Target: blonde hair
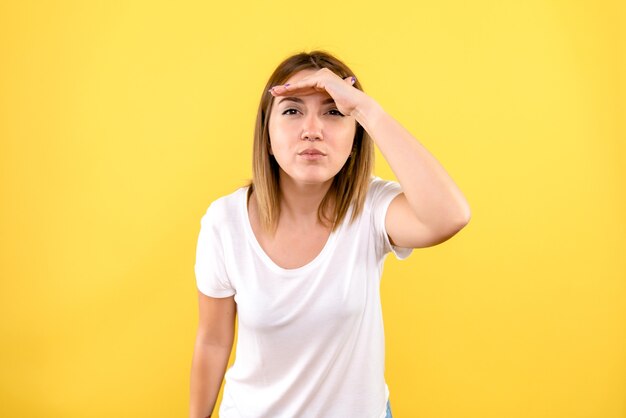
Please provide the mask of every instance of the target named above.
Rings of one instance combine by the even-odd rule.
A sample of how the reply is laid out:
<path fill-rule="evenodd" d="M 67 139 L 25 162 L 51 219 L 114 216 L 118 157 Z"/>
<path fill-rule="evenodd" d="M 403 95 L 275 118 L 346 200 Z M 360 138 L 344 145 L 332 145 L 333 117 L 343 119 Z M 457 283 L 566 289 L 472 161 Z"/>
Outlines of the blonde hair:
<path fill-rule="evenodd" d="M 353 72 L 342 62 L 327 52 L 317 50 L 309 53 L 304 52 L 293 55 L 281 62 L 270 77 L 263 91 L 257 114 L 254 133 L 253 154 L 253 176 L 248 193 L 248 199 L 254 190 L 260 222 L 265 230 L 272 233 L 276 230 L 280 213 L 279 165 L 270 151 L 270 141 L 268 128 L 270 112 L 275 98 L 268 91 L 270 87 L 284 83 L 293 75 L 301 70 L 327 68 L 342 78 L 353 76 Z M 364 129 L 357 123 L 352 151 L 346 163 L 335 176 L 329 189 L 318 208 L 318 218 L 321 223 L 331 225 L 333 231 L 342 223 L 351 205 L 355 205 L 349 222 L 354 221 L 362 211 L 374 163 L 374 149 L 372 140 Z M 357 79 L 353 86 L 362 91 L 361 84 Z"/>

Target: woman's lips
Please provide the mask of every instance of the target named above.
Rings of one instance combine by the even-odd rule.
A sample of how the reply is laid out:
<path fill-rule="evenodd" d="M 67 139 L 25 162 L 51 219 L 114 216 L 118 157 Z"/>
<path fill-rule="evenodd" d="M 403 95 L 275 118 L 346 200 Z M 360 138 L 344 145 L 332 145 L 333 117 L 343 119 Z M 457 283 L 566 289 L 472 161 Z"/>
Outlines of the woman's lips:
<path fill-rule="evenodd" d="M 298 155 L 307 160 L 318 160 L 326 156 L 326 154 L 321 151 L 317 149 L 307 149 L 298 153 Z"/>

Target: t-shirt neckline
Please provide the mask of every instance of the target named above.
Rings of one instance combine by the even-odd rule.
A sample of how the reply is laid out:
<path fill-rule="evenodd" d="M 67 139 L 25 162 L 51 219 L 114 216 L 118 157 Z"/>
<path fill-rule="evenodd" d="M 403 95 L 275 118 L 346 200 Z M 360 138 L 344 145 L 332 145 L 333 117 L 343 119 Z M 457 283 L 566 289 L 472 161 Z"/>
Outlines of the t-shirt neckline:
<path fill-rule="evenodd" d="M 287 276 L 299 276 L 317 267 L 326 257 L 326 256 L 333 248 L 337 238 L 345 223 L 344 221 L 336 230 L 331 232 L 322 250 L 310 261 L 306 264 L 300 267 L 291 269 L 284 268 L 275 263 L 267 254 L 258 241 L 252 229 L 248 211 L 247 198 L 248 192 L 250 185 L 241 189 L 240 202 L 240 209 L 242 212 L 243 221 L 245 233 L 248 239 L 258 256 L 261 258 L 265 265 L 275 272 Z"/>

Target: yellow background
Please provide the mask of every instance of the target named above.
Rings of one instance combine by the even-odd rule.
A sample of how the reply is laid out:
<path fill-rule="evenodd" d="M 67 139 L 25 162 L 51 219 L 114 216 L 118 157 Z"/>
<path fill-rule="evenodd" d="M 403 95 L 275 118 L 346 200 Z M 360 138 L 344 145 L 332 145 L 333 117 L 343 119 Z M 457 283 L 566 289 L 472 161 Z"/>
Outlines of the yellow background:
<path fill-rule="evenodd" d="M 0 3 L 0 324 L 0 417 L 181 417 L 187 415 L 189 372 L 197 322 L 197 300 L 193 266 L 200 219 L 210 202 L 244 184 L 250 176 L 251 140 L 256 107 L 265 82 L 276 65 L 290 53 L 321 48 L 336 54 L 351 66 L 367 90 L 436 156 L 466 195 L 472 210 L 472 222 L 454 238 L 436 247 L 418 250 L 403 263 L 389 256 L 382 283 L 387 345 L 387 379 L 395 418 L 414 418 L 622 418 L 626 417 L 626 217 L 624 9 L 617 1 L 386 1 L 381 5 L 359 1 L 276 2 L 14 1 Z M 392 172 L 378 153 L 376 174 L 392 179 Z"/>

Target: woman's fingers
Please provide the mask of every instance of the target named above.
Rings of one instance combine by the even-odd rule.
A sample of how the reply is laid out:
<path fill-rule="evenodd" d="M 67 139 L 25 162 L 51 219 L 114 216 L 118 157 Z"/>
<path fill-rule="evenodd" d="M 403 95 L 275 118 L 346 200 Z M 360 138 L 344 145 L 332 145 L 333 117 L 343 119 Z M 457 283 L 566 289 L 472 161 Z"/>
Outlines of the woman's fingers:
<path fill-rule="evenodd" d="M 319 70 L 312 75 L 296 82 L 274 86 L 268 90 L 275 96 L 284 94 L 288 92 L 292 92 L 305 93 L 310 90 L 310 92 L 326 91 L 330 93 L 329 87 L 341 79 L 340 77 L 328 69 L 324 68 Z M 351 86 L 356 82 L 355 77 L 348 76 L 342 80 Z"/>
<path fill-rule="evenodd" d="M 273 87 L 269 89 L 270 93 L 275 96 L 283 95 L 289 93 L 294 92 L 298 94 L 306 94 L 309 89 L 311 93 L 314 92 L 324 90 L 316 89 L 313 87 L 294 86 L 293 84 L 287 84 L 285 85 L 278 85 Z"/>
<path fill-rule="evenodd" d="M 277 85 L 268 90 L 274 97 L 290 95 L 304 96 L 321 92 L 325 92 L 332 97 L 339 111 L 345 115 L 351 115 L 363 95 L 361 91 L 353 87 L 357 79 L 352 76 L 342 78 L 328 69 L 322 69 L 309 76 L 300 80 L 283 85 Z"/>
<path fill-rule="evenodd" d="M 328 80 L 312 76 L 298 81 L 293 83 L 284 85 L 284 90 L 292 92 L 295 91 L 300 91 L 309 89 L 313 89 L 317 91 L 321 91 L 325 90 L 325 86 Z"/>

